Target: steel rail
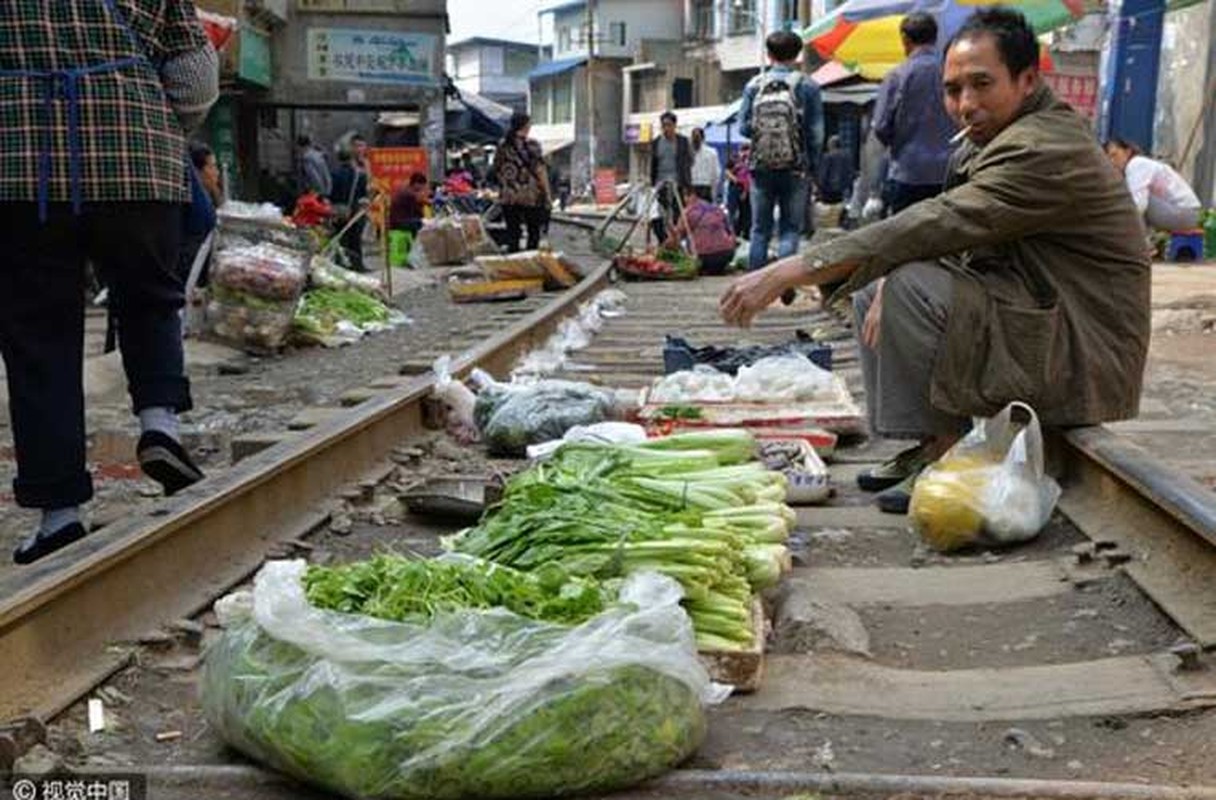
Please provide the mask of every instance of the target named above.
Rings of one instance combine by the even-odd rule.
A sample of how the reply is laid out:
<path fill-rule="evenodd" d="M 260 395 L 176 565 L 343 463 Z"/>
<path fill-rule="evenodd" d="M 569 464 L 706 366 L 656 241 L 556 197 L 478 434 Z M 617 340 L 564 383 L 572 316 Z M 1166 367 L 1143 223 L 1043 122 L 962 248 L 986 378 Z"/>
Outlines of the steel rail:
<path fill-rule="evenodd" d="M 297 537 L 324 521 L 319 503 L 386 461 L 395 445 L 423 432 L 423 402 L 431 393 L 435 377 L 430 373 L 380 395 L 299 436 L 288 439 L 179 494 L 98 531 L 71 548 L 0 580 L 0 721 L 28 715 L 49 720 L 129 661 L 136 641 L 170 621 L 196 613 L 257 569 L 270 545 Z M 519 355 L 541 344 L 567 316 L 608 283 L 609 265 L 596 266 L 577 286 L 456 359 L 454 373 L 461 376 L 476 366 L 495 372 L 508 370 Z"/>
<path fill-rule="evenodd" d="M 1115 561 L 1197 644 L 1205 648 L 1216 647 L 1216 515 L 1216 493 L 1101 425 L 1070 430 L 1063 437 L 1066 452 L 1064 482 L 1067 490 L 1061 499 L 1060 508 L 1079 528 L 1107 550 L 1095 554 Z"/>
<path fill-rule="evenodd" d="M 821 792 L 839 796 L 892 797 L 1047 798 L 1054 800 L 1216 800 L 1216 786 L 1184 785 L 1153 785 L 1132 783 L 983 777 L 793 771 L 711 770 L 680 769 L 618 795 L 623 800 L 640 800 L 652 798 L 698 798 L 728 794 L 752 798 L 783 798 Z M 253 766 L 229 766 L 208 765 L 137 768 L 157 795 L 195 797 L 216 793 L 238 797 L 257 797 L 264 800 L 313 796 L 313 791 L 278 773 Z M 88 770 L 76 774 L 89 776 Z"/>

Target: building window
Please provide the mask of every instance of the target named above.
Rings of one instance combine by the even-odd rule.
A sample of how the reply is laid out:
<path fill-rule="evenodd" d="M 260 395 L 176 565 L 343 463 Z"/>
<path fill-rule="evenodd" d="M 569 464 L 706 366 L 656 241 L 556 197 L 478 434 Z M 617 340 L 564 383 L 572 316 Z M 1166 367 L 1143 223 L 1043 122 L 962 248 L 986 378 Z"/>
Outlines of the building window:
<path fill-rule="evenodd" d="M 780 0 L 779 6 L 780 18 L 780 23 L 783 29 L 788 30 L 794 30 L 802 26 L 799 17 L 799 0 Z"/>
<path fill-rule="evenodd" d="M 620 47 L 626 47 L 626 22 L 609 22 L 609 31 L 608 44 Z"/>
<path fill-rule="evenodd" d="M 573 119 L 573 103 L 572 80 L 571 76 L 567 75 L 558 77 L 553 84 L 553 123 L 570 123 Z"/>
<path fill-rule="evenodd" d="M 558 52 L 568 52 L 571 48 L 571 29 L 567 26 L 561 26 L 557 32 L 557 48 Z"/>
<path fill-rule="evenodd" d="M 705 41 L 712 40 L 714 35 L 715 0 L 696 0 L 693 10 L 693 36 L 698 40 Z"/>
<path fill-rule="evenodd" d="M 728 20 L 728 34 L 733 35 L 753 34 L 756 30 L 757 22 L 756 0 L 731 0 L 727 6 Z"/>

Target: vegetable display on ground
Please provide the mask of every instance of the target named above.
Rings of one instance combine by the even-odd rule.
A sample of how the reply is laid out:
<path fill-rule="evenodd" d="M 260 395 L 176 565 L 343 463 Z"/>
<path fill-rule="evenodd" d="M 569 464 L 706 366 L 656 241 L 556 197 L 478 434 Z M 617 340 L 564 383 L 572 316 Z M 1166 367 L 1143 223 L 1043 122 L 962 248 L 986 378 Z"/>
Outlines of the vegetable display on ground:
<path fill-rule="evenodd" d="M 654 572 L 632 576 L 621 585 L 619 600 L 576 627 L 529 619 L 502 608 L 463 608 L 448 592 L 460 583 L 442 562 L 422 562 L 425 568 L 383 563 L 365 573 L 313 570 L 306 579 L 303 562 L 270 562 L 258 576 L 252 596 L 232 602 L 221 615 L 227 629 L 207 652 L 202 679 L 203 706 L 209 722 L 231 746 L 277 769 L 349 797 L 448 800 L 464 798 L 519 798 L 613 791 L 655 777 L 690 756 L 705 735 L 704 704 L 720 701 L 723 689 L 712 684 L 697 659 L 688 616 L 678 607 L 679 586 Z M 417 582 L 434 569 L 437 583 L 425 596 L 441 602 L 385 607 L 411 621 L 395 622 L 316 608 L 305 596 L 305 582 L 313 595 L 344 603 L 344 584 L 398 578 L 404 569 Z M 513 597 L 519 577 L 469 566 L 476 574 L 465 598 L 477 604 L 499 590 Z M 364 605 L 363 585 L 351 600 Z"/>
<path fill-rule="evenodd" d="M 564 445 L 553 458 L 513 477 L 507 484 L 502 503 L 477 526 L 446 542 L 449 548 L 528 572 L 556 564 L 570 574 L 609 579 L 649 569 L 674 578 L 685 590 L 684 606 L 692 618 L 700 648 L 745 650 L 755 645 L 751 598 L 753 590 L 771 585 L 780 574 L 784 543 L 795 520 L 792 511 L 782 504 L 786 490 L 785 478 L 755 462 L 756 440 L 745 431 L 709 431 L 679 435 L 634 446 L 578 443 Z"/>

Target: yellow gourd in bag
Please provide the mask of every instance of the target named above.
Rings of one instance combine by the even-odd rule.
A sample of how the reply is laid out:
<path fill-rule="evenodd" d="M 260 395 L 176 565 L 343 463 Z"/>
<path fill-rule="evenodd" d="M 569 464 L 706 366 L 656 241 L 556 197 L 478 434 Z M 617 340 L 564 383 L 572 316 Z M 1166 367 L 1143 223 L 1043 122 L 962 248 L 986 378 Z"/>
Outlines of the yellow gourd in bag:
<path fill-rule="evenodd" d="M 993 465 L 978 458 L 963 456 L 938 463 L 923 473 L 917 481 L 909 509 L 909 515 L 915 531 L 925 542 L 938 551 L 949 552 L 976 543 L 982 534 L 985 520 L 981 510 L 983 506 L 983 495 L 991 478 Z"/>

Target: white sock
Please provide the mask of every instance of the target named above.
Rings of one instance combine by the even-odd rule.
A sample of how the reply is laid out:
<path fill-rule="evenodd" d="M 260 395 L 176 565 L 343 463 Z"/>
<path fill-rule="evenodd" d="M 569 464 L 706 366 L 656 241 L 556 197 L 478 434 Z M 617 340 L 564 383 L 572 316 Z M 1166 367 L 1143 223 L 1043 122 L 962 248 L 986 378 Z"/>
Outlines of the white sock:
<path fill-rule="evenodd" d="M 175 441 L 180 441 L 178 415 L 171 407 L 150 407 L 137 412 L 141 428 L 141 432 L 158 431 L 168 436 Z"/>
<path fill-rule="evenodd" d="M 44 509 L 38 533 L 39 536 L 46 536 L 58 531 L 71 524 L 80 521 L 79 507 L 75 505 L 57 509 Z"/>

